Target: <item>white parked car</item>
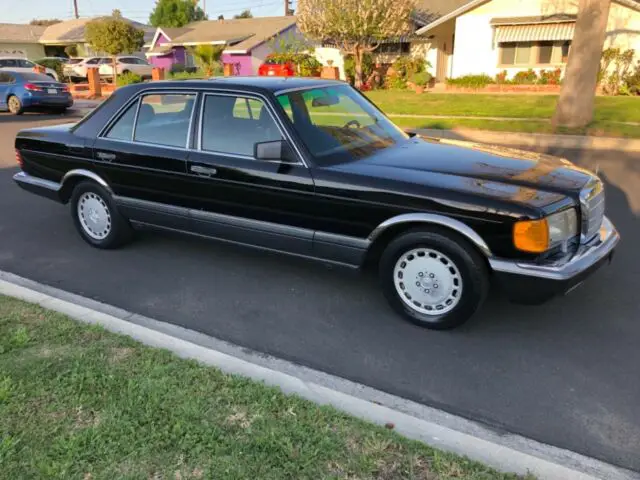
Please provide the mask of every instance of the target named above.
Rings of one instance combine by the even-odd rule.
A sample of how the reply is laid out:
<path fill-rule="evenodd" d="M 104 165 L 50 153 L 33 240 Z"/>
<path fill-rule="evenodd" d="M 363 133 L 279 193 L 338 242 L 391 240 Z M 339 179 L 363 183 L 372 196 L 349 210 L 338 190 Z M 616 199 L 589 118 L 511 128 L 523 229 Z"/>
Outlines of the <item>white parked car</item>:
<path fill-rule="evenodd" d="M 10 70 L 25 73 L 33 73 L 36 66 L 38 66 L 37 64 L 24 58 L 18 57 L 0 57 L 0 70 Z M 54 69 L 49 68 L 45 68 L 45 74 L 50 77 L 58 81 L 60 80 L 57 74 Z"/>
<path fill-rule="evenodd" d="M 118 75 L 129 72 L 137 74 L 144 78 L 151 78 L 153 66 L 143 59 L 133 56 L 117 56 L 116 69 Z M 110 62 L 101 64 L 99 72 L 101 77 L 113 77 L 113 65 L 111 61 Z"/>
<path fill-rule="evenodd" d="M 81 59 L 72 59 L 75 63 L 70 63 L 64 66 L 64 71 L 65 75 L 74 78 L 87 79 L 87 68 L 98 67 L 102 64 L 111 62 L 111 59 L 107 57 L 95 57 L 89 57 Z"/>

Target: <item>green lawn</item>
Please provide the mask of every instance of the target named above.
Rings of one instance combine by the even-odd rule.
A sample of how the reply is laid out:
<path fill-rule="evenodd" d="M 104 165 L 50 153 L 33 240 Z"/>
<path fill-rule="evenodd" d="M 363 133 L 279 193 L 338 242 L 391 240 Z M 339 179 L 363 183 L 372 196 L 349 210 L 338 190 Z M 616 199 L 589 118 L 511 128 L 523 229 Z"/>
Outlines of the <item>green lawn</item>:
<path fill-rule="evenodd" d="M 384 112 L 393 117 L 394 114 L 425 115 L 441 115 L 481 117 L 528 118 L 550 120 L 554 112 L 558 96 L 549 95 L 473 94 L 444 94 L 430 93 L 419 95 L 411 91 L 378 90 L 366 93 Z M 585 131 L 589 134 L 594 134 L 640 138 L 640 127 L 619 124 L 614 122 L 633 122 L 640 123 L 640 97 L 597 97 L 594 123 Z M 550 122 L 503 122 L 466 119 L 408 119 L 396 117 L 393 120 L 401 126 L 409 127 L 438 128 L 427 125 L 442 124 L 444 128 L 453 128 L 457 126 L 495 130 L 553 133 Z M 569 133 L 586 133 L 583 130 Z"/>
<path fill-rule="evenodd" d="M 75 322 L 59 314 L 12 299 L 0 296 L 0 462 L 3 478 L 12 479 L 196 479 L 323 479 L 327 478 L 426 479 L 508 479 L 517 477 L 500 474 L 475 462 L 431 449 L 423 444 L 405 439 L 391 431 L 353 418 L 243 378 L 226 375 L 213 368 L 178 358 L 165 351 L 145 347 L 130 339 Z"/>

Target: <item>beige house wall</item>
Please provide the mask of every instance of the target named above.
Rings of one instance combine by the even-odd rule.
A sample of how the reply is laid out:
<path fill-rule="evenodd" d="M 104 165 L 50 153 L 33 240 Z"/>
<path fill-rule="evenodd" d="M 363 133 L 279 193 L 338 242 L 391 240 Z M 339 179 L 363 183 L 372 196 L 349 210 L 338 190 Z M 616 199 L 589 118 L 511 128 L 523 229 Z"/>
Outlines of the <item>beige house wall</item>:
<path fill-rule="evenodd" d="M 510 76 L 520 71 L 532 68 L 537 71 L 544 69 L 566 68 L 564 64 L 546 65 L 529 65 L 513 67 L 506 67 L 499 65 L 499 48 L 494 43 L 494 29 L 490 23 L 492 18 L 501 17 L 542 16 L 564 13 L 577 14 L 578 4 L 577 0 L 492 0 L 458 17 L 455 21 L 455 52 L 452 59 L 451 77 L 457 77 L 469 74 L 486 74 L 493 76 L 506 69 Z M 640 12 L 613 1 L 609 17 L 607 38 L 605 48 L 613 46 L 624 50 L 631 48 L 636 49 L 636 58 L 640 58 Z M 428 34 L 434 34 L 435 30 Z"/>
<path fill-rule="evenodd" d="M 0 43 L 0 57 L 5 56 L 15 56 L 27 58 L 31 60 L 37 60 L 43 58 L 45 54 L 43 45 L 32 43 Z"/>

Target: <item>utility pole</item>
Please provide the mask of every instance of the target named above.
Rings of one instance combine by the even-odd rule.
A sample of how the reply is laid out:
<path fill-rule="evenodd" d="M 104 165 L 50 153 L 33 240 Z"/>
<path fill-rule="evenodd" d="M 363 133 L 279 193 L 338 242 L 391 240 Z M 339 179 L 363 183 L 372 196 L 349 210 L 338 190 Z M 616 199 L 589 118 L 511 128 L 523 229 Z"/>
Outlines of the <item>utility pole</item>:
<path fill-rule="evenodd" d="M 294 12 L 292 11 L 294 10 L 289 7 L 292 5 L 292 0 L 284 0 L 284 15 L 287 16 L 292 16 Z"/>
<path fill-rule="evenodd" d="M 73 0 L 74 14 L 74 16 L 77 20 L 79 17 L 79 16 L 77 0 Z"/>

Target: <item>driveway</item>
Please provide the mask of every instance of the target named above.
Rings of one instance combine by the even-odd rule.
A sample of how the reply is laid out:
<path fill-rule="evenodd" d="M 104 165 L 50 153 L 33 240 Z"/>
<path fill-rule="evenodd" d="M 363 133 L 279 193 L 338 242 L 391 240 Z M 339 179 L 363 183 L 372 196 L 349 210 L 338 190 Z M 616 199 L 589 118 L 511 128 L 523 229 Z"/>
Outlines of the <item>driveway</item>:
<path fill-rule="evenodd" d="M 13 185 L 13 136 L 18 128 L 30 125 L 25 116 L 17 126 L 0 113 L 0 269 L 5 270 L 138 313 L 191 328 L 254 349 L 294 361 L 488 424 L 501 431 L 514 432 L 640 472 L 640 258 L 635 251 L 640 243 L 640 156 L 613 152 L 559 152 L 583 166 L 599 169 L 607 181 L 608 213 L 624 236 L 614 263 L 571 294 L 538 308 L 510 305 L 498 290 L 493 292 L 481 313 L 461 329 L 449 332 L 431 332 L 406 323 L 391 312 L 376 287 L 374 278 L 286 257 L 171 234 L 141 233 L 136 243 L 119 251 L 98 251 L 87 246 L 74 231 L 67 208 L 23 192 Z M 61 122 L 61 118 L 43 120 L 47 123 Z"/>

